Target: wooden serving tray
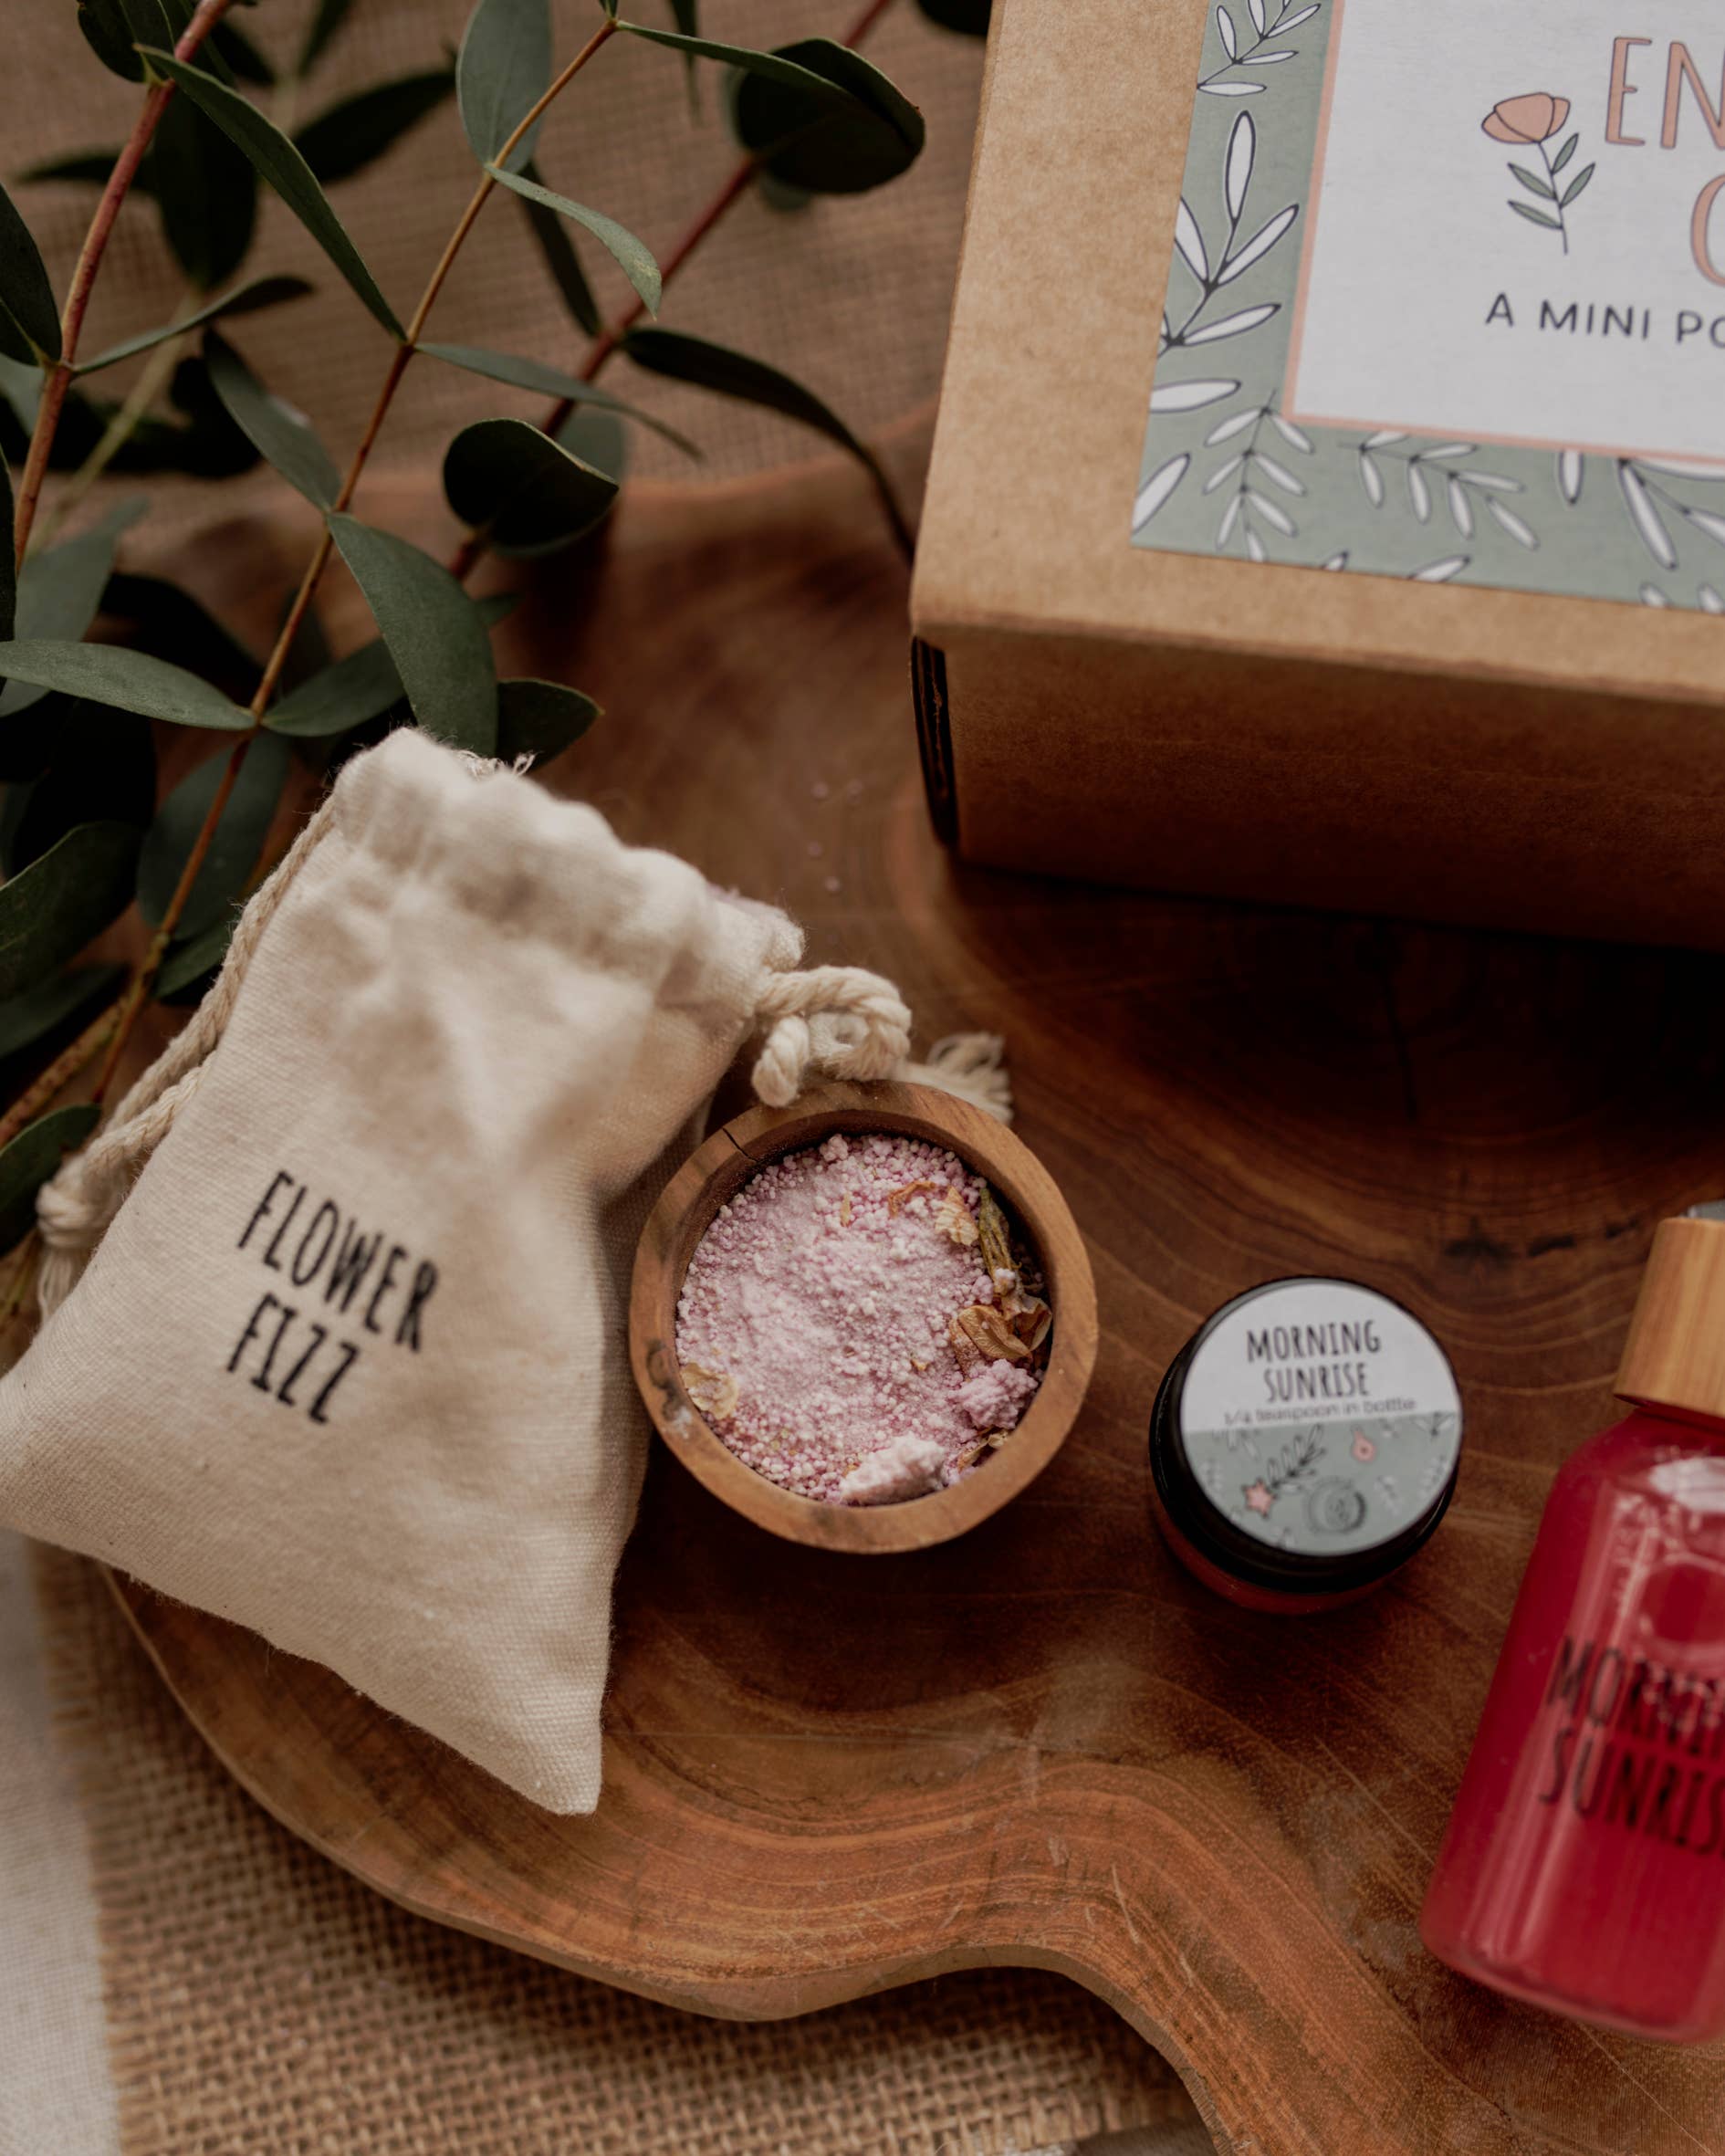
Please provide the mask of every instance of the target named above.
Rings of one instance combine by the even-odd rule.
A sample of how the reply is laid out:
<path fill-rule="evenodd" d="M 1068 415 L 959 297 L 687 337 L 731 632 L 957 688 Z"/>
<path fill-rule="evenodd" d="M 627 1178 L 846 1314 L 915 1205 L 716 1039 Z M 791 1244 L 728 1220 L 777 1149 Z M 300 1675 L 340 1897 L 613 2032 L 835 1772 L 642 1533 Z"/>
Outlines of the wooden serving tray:
<path fill-rule="evenodd" d="M 591 1819 L 549 1818 L 309 1665 L 122 1582 L 118 1590 L 168 1682 L 231 1770 L 287 1825 L 380 1890 L 422 1912 L 676 2004 L 729 2016 L 784 2016 L 940 1971 L 1004 1960 L 1063 1971 L 1103 1996 L 1173 2060 L 1230 2156 L 1715 2156 L 1725 2148 L 1725 2049 L 1667 2051 L 1542 2016 L 1455 1978 L 1421 1951 L 1415 1919 L 1552 1470 L 1610 1411 L 1607 1389 L 1654 1221 L 1725 1184 L 1725 966 L 1719 960 L 1248 911 L 953 871 L 928 836 L 915 771 L 904 664 L 904 576 L 849 476 L 821 467 L 765 487 L 632 494 L 590 604 L 547 587 L 511 623 L 510 669 L 579 680 L 613 714 L 567 763 L 567 778 L 621 825 L 808 919 L 813 958 L 865 963 L 898 979 L 929 1038 L 957 1022 L 1008 1035 L 1026 1138 L 1055 1175 L 1090 1243 L 1101 1303 L 1102 1350 L 1088 1404 L 1064 1450 L 1028 1492 L 961 1540 L 922 1553 L 858 1557 L 791 1545 L 737 1518 L 658 1449 L 622 1571 L 601 1807 Z M 1208 1596 L 1169 1562 L 1145 1515 L 1145 1424 L 1161 1369 L 1206 1312 L 1248 1284 L 1286 1272 L 1338 1272 L 1381 1285 L 1430 1322 L 1457 1364 L 1469 1418 L 1459 1496 L 1435 1542 L 1375 1597 L 1324 1618 L 1263 1619 Z"/>

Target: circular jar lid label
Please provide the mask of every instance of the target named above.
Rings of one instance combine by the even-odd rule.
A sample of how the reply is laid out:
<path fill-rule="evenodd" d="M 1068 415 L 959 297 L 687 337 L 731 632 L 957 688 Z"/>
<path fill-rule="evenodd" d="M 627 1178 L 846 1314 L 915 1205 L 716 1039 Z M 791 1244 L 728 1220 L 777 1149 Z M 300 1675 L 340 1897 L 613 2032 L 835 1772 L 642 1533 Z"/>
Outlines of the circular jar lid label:
<path fill-rule="evenodd" d="M 1211 1505 L 1235 1528 L 1272 1547 L 1316 1556 L 1354 1554 L 1390 1540 L 1423 1517 L 1454 1472 L 1460 1442 L 1460 1400 L 1449 1363 L 1430 1333 L 1403 1307 L 1368 1288 L 1333 1279 L 1278 1282 L 1226 1307 L 1199 1336 L 1185 1375 L 1178 1408 L 1178 1434 L 1194 1473 Z"/>

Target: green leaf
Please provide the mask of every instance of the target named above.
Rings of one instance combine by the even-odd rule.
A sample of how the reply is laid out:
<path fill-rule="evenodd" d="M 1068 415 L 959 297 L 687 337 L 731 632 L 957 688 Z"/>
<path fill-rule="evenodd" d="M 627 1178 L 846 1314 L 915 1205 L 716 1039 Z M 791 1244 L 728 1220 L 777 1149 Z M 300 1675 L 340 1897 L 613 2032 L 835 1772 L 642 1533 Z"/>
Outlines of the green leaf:
<path fill-rule="evenodd" d="M 915 540 L 887 476 L 875 454 L 820 398 L 781 372 L 747 355 L 686 334 L 653 328 L 628 332 L 621 348 L 632 361 L 651 372 L 773 411 L 810 427 L 841 445 L 860 463 L 872 480 L 901 546 L 908 552 Z"/>
<path fill-rule="evenodd" d="M 497 718 L 496 674 L 484 615 L 443 566 L 405 540 L 368 527 L 349 515 L 331 515 L 327 521 L 337 545 L 364 594 L 398 670 L 418 723 L 429 735 L 486 757 L 495 751 Z"/>
<path fill-rule="evenodd" d="M 126 968 L 116 963 L 83 966 L 57 973 L 0 1004 L 0 1067 L 4 1067 L 77 1019 L 81 1019 L 111 996 L 126 977 Z"/>
<path fill-rule="evenodd" d="M 601 713 L 595 700 L 564 685 L 531 678 L 508 678 L 498 682 L 499 713 L 497 755 L 509 763 L 523 754 L 530 754 L 538 764 L 550 761 L 586 732 Z"/>
<path fill-rule="evenodd" d="M 850 101 L 850 94 L 820 74 L 781 54 L 727 44 L 657 28 L 618 18 L 617 29 L 653 43 L 722 63 L 803 91 L 812 99 L 837 107 Z"/>
<path fill-rule="evenodd" d="M 555 434 L 559 443 L 580 460 L 622 486 L 627 470 L 629 445 L 625 431 L 617 414 L 601 407 L 577 405 Z"/>
<path fill-rule="evenodd" d="M 381 637 L 316 674 L 271 707 L 265 723 L 272 730 L 295 738 L 321 738 L 350 732 L 384 716 L 404 695 L 401 676 Z M 487 630 L 511 612 L 518 594 L 496 594 L 476 602 Z"/>
<path fill-rule="evenodd" d="M 0 1251 L 10 1251 L 35 1226 L 37 1190 L 55 1174 L 67 1152 L 83 1143 L 100 1121 L 101 1108 L 93 1103 L 77 1103 L 50 1111 L 26 1126 L 0 1151 Z"/>
<path fill-rule="evenodd" d="M 162 111 L 149 154 L 150 174 L 167 244 L 191 282 L 201 291 L 210 291 L 236 272 L 249 250 L 257 217 L 257 180 L 249 160 L 225 132 L 188 99 L 174 96 Z"/>
<path fill-rule="evenodd" d="M 210 685 L 183 669 L 138 651 L 86 643 L 23 639 L 0 644 L 0 673 L 11 682 L 21 681 L 173 723 L 225 730 L 243 730 L 251 725 L 249 715 Z"/>
<path fill-rule="evenodd" d="M 470 372 L 550 396 L 609 410 L 645 425 L 692 457 L 699 459 L 703 453 L 695 442 L 651 414 L 559 368 L 538 361 L 474 347 L 425 343 L 416 349 Z"/>
<path fill-rule="evenodd" d="M 1558 220 L 1538 208 L 1511 198 L 1509 207 L 1530 221 L 1553 230 L 1561 230 Z"/>
<path fill-rule="evenodd" d="M 250 685 L 261 670 L 257 657 L 185 590 L 165 579 L 148 575 L 116 572 L 110 576 L 100 602 L 100 613 L 129 624 L 128 644 L 212 679 Z"/>
<path fill-rule="evenodd" d="M 852 194 L 869 191 L 897 177 L 915 161 L 924 147 L 925 129 L 921 114 L 879 68 L 855 52 L 828 38 L 810 38 L 781 47 L 782 55 L 850 94 L 840 110 L 800 87 L 747 74 L 735 85 L 733 123 L 741 144 L 763 158 L 767 171 L 779 183 L 819 194 Z"/>
<path fill-rule="evenodd" d="M 110 71 L 132 83 L 143 79 L 143 65 L 134 47 L 135 36 L 119 0 L 78 0 L 78 26 L 94 54 Z"/>
<path fill-rule="evenodd" d="M 456 62 L 456 88 L 461 120 L 474 154 L 487 168 L 498 160 L 511 133 L 549 87 L 554 71 L 549 0 L 479 0 L 466 26 Z M 508 154 L 508 169 L 518 173 L 531 156 L 540 123 L 537 120 Z"/>
<path fill-rule="evenodd" d="M 145 498 L 133 496 L 121 503 L 96 526 L 74 538 L 27 558 L 18 579 L 15 634 L 29 640 L 47 639 L 73 643 L 83 636 L 95 617 L 111 570 L 120 537 L 145 511 Z M 0 719 L 9 718 L 40 700 L 41 689 L 10 681 L 0 694 Z"/>
<path fill-rule="evenodd" d="M 1566 209 L 1585 189 L 1594 173 L 1595 166 L 1590 163 L 1580 172 L 1563 194 L 1560 206 Z"/>
<path fill-rule="evenodd" d="M 10 197 L 0 188 L 0 350 L 17 361 L 52 361 L 60 355 L 60 325 L 53 290 L 35 240 Z"/>
<path fill-rule="evenodd" d="M 687 38 L 699 39 L 699 13 L 697 0 L 669 0 L 670 11 L 677 31 Z M 691 112 L 696 114 L 700 111 L 697 56 L 686 52 L 685 61 Z"/>
<path fill-rule="evenodd" d="M 454 87 L 454 75 L 445 68 L 381 83 L 338 102 L 311 120 L 294 137 L 295 144 L 317 180 L 326 186 L 346 180 L 374 162 L 448 98 Z"/>
<path fill-rule="evenodd" d="M 105 186 L 121 152 L 119 145 L 77 152 L 38 162 L 20 171 L 16 177 L 20 183 L 61 182 Z M 147 159 L 132 180 L 131 193 L 148 194 L 152 191 Z"/>
<path fill-rule="evenodd" d="M 257 863 L 291 765 L 291 752 L 286 740 L 263 733 L 250 743 L 176 930 L 182 938 L 196 937 L 225 913 L 244 889 Z M 141 910 L 152 926 L 162 918 L 227 768 L 231 753 L 225 750 L 204 760 L 165 798 L 145 838 L 138 863 L 137 893 Z"/>
<path fill-rule="evenodd" d="M 132 825 L 116 822 L 92 822 L 75 828 L 48 852 L 0 887 L 0 998 L 10 998 L 32 987 L 76 954 L 131 903 L 141 834 Z"/>
<path fill-rule="evenodd" d="M 237 352 L 213 330 L 205 336 L 204 351 L 212 382 L 231 417 L 278 473 L 304 497 L 320 509 L 333 506 L 341 484 L 336 466 L 305 414 L 265 388 Z"/>
<path fill-rule="evenodd" d="M 273 88 L 277 78 L 274 68 L 267 58 L 230 16 L 217 23 L 209 41 L 211 46 L 237 78 L 259 88 Z"/>
<path fill-rule="evenodd" d="M 169 1004 L 200 1000 L 206 982 L 221 965 L 238 919 L 237 909 L 225 911 L 196 937 L 172 941 L 154 982 L 155 1000 Z"/>
<path fill-rule="evenodd" d="M 89 361 L 78 362 L 75 371 L 80 376 L 92 373 L 217 319 L 250 314 L 308 295 L 313 288 L 304 279 L 289 276 L 274 276 L 253 280 L 214 298 L 191 315 L 150 331 L 137 334 Z"/>
<path fill-rule="evenodd" d="M 404 331 L 299 152 L 289 140 L 243 97 L 200 70 L 161 52 L 150 51 L 144 56 L 236 142 L 262 178 L 271 185 L 326 253 L 377 320 L 398 340 Z"/>
<path fill-rule="evenodd" d="M 1579 134 L 1573 134 L 1561 148 L 1552 162 L 1552 168 L 1553 174 L 1562 172 L 1571 160 L 1579 143 Z"/>
<path fill-rule="evenodd" d="M 536 427 L 522 420 L 500 418 L 477 422 L 463 429 L 451 443 L 444 466 L 444 494 L 463 523 L 484 532 L 492 546 L 504 553 L 533 556 L 569 544 L 599 523 L 613 505 L 618 490 L 615 481 L 581 462 Z"/>
<path fill-rule="evenodd" d="M 520 198 L 532 235 L 573 319 L 588 336 L 599 335 L 602 319 L 565 223 L 559 214 L 525 194 Z M 530 158 L 522 168 L 525 177 L 542 186 L 542 178 Z"/>
<path fill-rule="evenodd" d="M 656 312 L 663 285 L 656 261 L 643 243 L 615 220 L 520 175 L 493 164 L 486 167 L 490 175 L 521 195 L 584 226 L 611 253 L 650 312 Z"/>
<path fill-rule="evenodd" d="M 16 790 L 19 812 L 6 849 L 6 869 L 13 874 L 46 853 L 77 825 L 96 822 L 129 823 L 142 832 L 154 814 L 157 787 L 153 731 L 147 719 L 81 699 L 57 696 L 36 707 L 37 716 L 25 723 L 45 738 L 47 765 L 37 783 Z"/>
<path fill-rule="evenodd" d="M 1509 168 L 1516 178 L 1532 192 L 1546 199 L 1555 200 L 1556 190 L 1544 177 L 1511 162 Z"/>
<path fill-rule="evenodd" d="M 308 25 L 296 66 L 296 74 L 302 78 L 312 69 L 350 14 L 354 0 L 318 0 L 318 5 Z"/>

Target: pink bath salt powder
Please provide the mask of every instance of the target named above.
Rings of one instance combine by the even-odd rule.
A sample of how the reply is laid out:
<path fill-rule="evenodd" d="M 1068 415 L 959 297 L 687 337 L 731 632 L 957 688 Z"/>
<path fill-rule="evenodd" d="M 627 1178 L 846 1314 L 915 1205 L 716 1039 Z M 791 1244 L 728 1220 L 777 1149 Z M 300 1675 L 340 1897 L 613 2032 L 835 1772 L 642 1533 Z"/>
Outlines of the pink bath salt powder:
<path fill-rule="evenodd" d="M 939 1439 L 905 1433 L 893 1439 L 865 1457 L 844 1475 L 839 1486 L 840 1502 L 864 1504 L 897 1502 L 929 1492 L 943 1485 L 946 1451 Z"/>
<path fill-rule="evenodd" d="M 977 1243 L 955 1241 L 940 1209 L 953 1190 L 974 1225 L 984 1185 L 953 1154 L 917 1139 L 873 1133 L 849 1141 L 842 1135 L 762 1168 L 714 1219 L 688 1264 L 678 1305 L 677 1348 L 681 1362 L 736 1381 L 736 1408 L 712 1427 L 740 1460 L 781 1486 L 822 1502 L 888 1502 L 846 1480 L 877 1455 L 887 1456 L 861 1483 L 920 1474 L 909 1495 L 960 1479 L 985 1432 L 1014 1428 L 1040 1377 L 1026 1363 L 986 1361 L 967 1379 L 949 1342 L 950 1321 L 960 1309 L 996 1299 Z"/>

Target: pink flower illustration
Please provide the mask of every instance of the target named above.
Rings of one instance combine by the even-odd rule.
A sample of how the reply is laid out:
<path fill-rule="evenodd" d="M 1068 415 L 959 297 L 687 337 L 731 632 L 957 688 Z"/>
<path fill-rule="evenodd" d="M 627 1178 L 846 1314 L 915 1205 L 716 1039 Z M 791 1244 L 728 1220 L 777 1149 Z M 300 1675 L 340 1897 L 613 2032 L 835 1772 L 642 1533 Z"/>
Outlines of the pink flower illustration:
<path fill-rule="evenodd" d="M 1571 110 L 1570 100 L 1542 93 L 1527 93 L 1500 101 L 1482 123 L 1484 132 L 1498 141 L 1517 146 L 1530 146 L 1544 142 L 1562 130 Z"/>
<path fill-rule="evenodd" d="M 1354 1435 L 1352 1449 L 1354 1458 L 1363 1464 L 1371 1462 L 1376 1457 L 1376 1445 L 1362 1431 L 1356 1431 Z"/>
<path fill-rule="evenodd" d="M 1274 1502 L 1274 1497 L 1265 1482 L 1260 1480 L 1245 1488 L 1243 1493 L 1245 1502 L 1248 1507 L 1261 1516 L 1267 1516 L 1270 1511 Z"/>
<path fill-rule="evenodd" d="M 1537 150 L 1541 169 L 1511 160 L 1508 168 L 1513 179 L 1532 200 L 1511 197 L 1508 206 L 1521 218 L 1558 234 L 1564 255 L 1570 251 L 1566 210 L 1588 185 L 1596 169 L 1591 162 L 1573 177 L 1563 177 L 1579 145 L 1579 133 L 1573 133 L 1553 152 L 1550 145 L 1564 131 L 1571 110 L 1570 100 L 1548 92 L 1530 92 L 1500 100 L 1481 123 L 1482 131 L 1490 140 L 1521 150 Z"/>

